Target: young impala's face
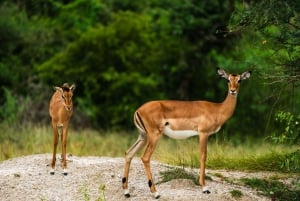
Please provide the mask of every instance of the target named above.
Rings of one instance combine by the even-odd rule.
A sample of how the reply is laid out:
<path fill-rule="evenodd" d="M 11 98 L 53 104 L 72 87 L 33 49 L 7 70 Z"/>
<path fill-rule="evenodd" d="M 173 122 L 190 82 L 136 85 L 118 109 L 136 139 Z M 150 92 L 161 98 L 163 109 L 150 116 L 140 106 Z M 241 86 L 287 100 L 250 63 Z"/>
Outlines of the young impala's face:
<path fill-rule="evenodd" d="M 61 93 L 61 96 L 64 102 L 65 103 L 63 103 L 67 111 L 71 111 L 72 109 L 72 101 L 73 93 L 75 89 L 75 85 L 73 84 L 70 88 L 67 84 L 62 87 L 55 87 L 55 90 Z"/>
<path fill-rule="evenodd" d="M 62 96 L 65 102 L 65 105 L 67 110 L 71 110 L 72 108 L 72 100 L 73 92 L 69 89 L 64 89 L 63 92 Z"/>

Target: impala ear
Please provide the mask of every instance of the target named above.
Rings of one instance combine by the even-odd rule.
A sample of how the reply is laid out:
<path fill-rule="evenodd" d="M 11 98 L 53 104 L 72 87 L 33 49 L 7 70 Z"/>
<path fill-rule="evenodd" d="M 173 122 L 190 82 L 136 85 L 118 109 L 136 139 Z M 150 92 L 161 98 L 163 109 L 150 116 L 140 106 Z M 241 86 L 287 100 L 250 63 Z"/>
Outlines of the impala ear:
<path fill-rule="evenodd" d="M 63 91 L 64 90 L 60 87 L 55 86 L 54 89 L 56 91 L 58 91 L 62 93 Z"/>
<path fill-rule="evenodd" d="M 73 92 L 75 90 L 76 86 L 74 83 L 70 86 L 70 90 Z"/>
<path fill-rule="evenodd" d="M 220 69 L 222 68 L 217 68 L 217 71 L 218 75 L 228 80 L 228 74 L 224 71 L 226 70 Z"/>
<path fill-rule="evenodd" d="M 243 80 L 248 79 L 251 75 L 251 71 L 247 71 L 243 73 L 242 73 L 240 77 L 240 80 Z"/>
<path fill-rule="evenodd" d="M 64 88 L 69 89 L 69 84 L 68 83 L 64 83 L 62 86 L 63 89 L 66 89 Z"/>

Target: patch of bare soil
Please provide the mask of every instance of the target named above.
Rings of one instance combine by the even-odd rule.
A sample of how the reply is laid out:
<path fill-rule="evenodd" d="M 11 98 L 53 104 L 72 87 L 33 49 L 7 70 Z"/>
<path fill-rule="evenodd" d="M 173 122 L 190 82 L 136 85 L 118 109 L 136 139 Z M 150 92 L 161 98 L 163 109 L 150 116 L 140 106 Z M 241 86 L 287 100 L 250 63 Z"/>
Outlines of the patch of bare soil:
<path fill-rule="evenodd" d="M 49 175 L 50 168 L 51 154 L 42 154 L 16 158 L 0 163 L 0 200 L 11 201 L 22 200 L 77 201 L 85 200 L 130 201 L 134 200 L 138 201 L 155 200 L 149 189 L 141 160 L 137 158 L 133 158 L 129 178 L 130 198 L 124 198 L 121 182 L 123 173 L 124 158 L 94 157 L 84 157 L 68 156 L 68 175 L 64 176 L 58 159 L 55 175 Z M 156 187 L 161 196 L 159 200 L 197 201 L 201 200 L 210 201 L 239 200 L 244 201 L 271 200 L 250 189 L 233 182 L 243 177 L 264 177 L 266 173 L 255 173 L 233 172 L 218 170 L 207 170 L 207 175 L 213 179 L 207 182 L 211 190 L 211 194 L 203 194 L 199 186 L 195 185 L 191 180 L 183 179 L 178 179 L 163 183 L 160 183 L 161 179 L 160 172 L 169 169 L 171 166 L 152 161 L 151 166 L 154 179 L 157 183 Z M 238 198 L 233 198 L 230 192 L 235 189 L 242 193 L 242 197 Z M 198 172 L 195 168 L 193 171 Z"/>

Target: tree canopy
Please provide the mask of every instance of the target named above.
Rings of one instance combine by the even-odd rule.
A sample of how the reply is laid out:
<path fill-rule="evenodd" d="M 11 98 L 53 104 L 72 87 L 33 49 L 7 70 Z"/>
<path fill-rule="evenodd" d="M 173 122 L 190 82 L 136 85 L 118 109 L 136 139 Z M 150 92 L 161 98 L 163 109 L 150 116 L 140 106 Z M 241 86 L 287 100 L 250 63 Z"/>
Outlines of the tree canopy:
<path fill-rule="evenodd" d="M 77 86 L 74 97 L 75 109 L 73 120 L 77 126 L 92 126 L 105 129 L 132 129 L 132 116 L 135 109 L 146 101 L 155 99 L 206 100 L 221 102 L 226 96 L 226 83 L 216 76 L 216 67 L 222 67 L 230 72 L 240 73 L 250 69 L 254 72 L 250 80 L 242 84 L 236 111 L 232 119 L 225 125 L 224 130 L 229 134 L 242 134 L 242 136 L 263 136 L 277 132 L 280 126 L 286 127 L 286 123 L 278 125 L 277 117 L 279 112 L 289 112 L 296 117 L 299 113 L 299 41 L 299 14 L 300 4 L 296 1 L 242 1 L 227 0 L 223 1 L 163 0 L 138 1 L 122 0 L 91 0 L 7 1 L 3 0 L 0 5 L 0 87 L 0 120 L 3 122 L 7 120 L 25 122 L 30 121 L 44 123 L 49 121 L 47 109 L 53 86 L 74 82 Z"/>

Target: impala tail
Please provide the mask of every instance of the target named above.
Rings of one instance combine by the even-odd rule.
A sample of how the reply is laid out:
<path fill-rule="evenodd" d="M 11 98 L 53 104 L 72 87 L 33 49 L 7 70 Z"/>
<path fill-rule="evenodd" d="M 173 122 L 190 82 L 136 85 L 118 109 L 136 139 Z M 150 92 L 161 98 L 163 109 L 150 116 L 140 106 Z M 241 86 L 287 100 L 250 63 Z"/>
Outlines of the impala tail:
<path fill-rule="evenodd" d="M 134 120 L 133 118 L 134 123 L 140 134 L 146 134 L 146 129 L 142 120 L 138 112 L 136 111 L 134 114 Z"/>

